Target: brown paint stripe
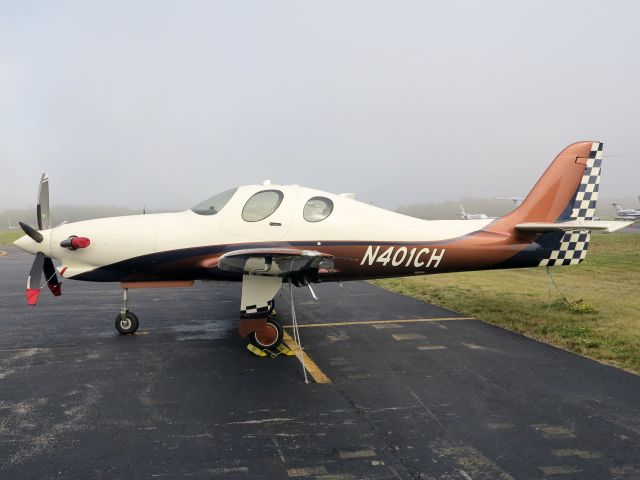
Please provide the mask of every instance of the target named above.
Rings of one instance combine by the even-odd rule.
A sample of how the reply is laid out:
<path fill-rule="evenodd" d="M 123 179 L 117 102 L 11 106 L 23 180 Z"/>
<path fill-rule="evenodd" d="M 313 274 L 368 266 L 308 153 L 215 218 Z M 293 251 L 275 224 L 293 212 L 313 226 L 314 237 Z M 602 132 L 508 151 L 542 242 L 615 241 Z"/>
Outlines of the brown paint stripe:
<path fill-rule="evenodd" d="M 301 362 L 304 360 L 304 365 L 317 384 L 328 384 L 332 383 L 330 379 L 321 370 L 315 362 L 306 354 L 285 330 L 283 338 L 286 344 L 294 353 Z"/>
<path fill-rule="evenodd" d="M 344 326 L 367 325 L 373 325 L 393 323 L 427 323 L 445 321 L 474 320 L 477 320 L 472 317 L 444 317 L 440 318 L 405 319 L 401 320 L 381 320 L 363 321 L 341 322 L 320 323 L 314 324 L 305 324 L 299 325 L 299 328 L 312 328 L 325 327 Z M 293 325 L 287 325 L 283 328 L 293 328 Z"/>

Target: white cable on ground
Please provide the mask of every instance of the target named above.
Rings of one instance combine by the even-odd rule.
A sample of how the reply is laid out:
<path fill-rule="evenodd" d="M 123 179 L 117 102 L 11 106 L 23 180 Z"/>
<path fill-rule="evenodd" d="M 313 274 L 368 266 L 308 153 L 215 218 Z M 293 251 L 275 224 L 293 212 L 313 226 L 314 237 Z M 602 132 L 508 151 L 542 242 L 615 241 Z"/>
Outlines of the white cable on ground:
<path fill-rule="evenodd" d="M 307 371 L 305 363 L 305 356 L 302 347 L 301 343 L 300 338 L 299 328 L 295 311 L 292 285 L 290 277 L 288 281 L 290 293 L 291 310 L 293 330 L 294 337 L 294 341 L 297 345 L 300 351 L 300 359 L 302 366 L 303 370 L 304 380 L 306 384 L 310 383 L 307 376 Z"/>
<path fill-rule="evenodd" d="M 546 272 L 548 279 L 548 301 L 547 312 L 551 311 L 550 310 L 551 304 L 552 280 L 552 279 L 550 271 L 549 266 L 546 267 Z"/>

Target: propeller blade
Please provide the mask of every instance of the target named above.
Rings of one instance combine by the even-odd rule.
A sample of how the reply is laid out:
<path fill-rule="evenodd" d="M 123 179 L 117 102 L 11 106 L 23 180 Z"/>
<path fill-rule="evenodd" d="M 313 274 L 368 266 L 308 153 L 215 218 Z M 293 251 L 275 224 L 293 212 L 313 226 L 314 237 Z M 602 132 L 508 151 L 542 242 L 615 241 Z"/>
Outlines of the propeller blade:
<path fill-rule="evenodd" d="M 40 287 L 42 276 L 45 259 L 45 254 L 38 252 L 35 258 L 28 277 L 27 282 L 26 297 L 27 295 L 27 304 L 32 306 L 36 305 L 40 291 Z"/>
<path fill-rule="evenodd" d="M 51 222 L 49 204 L 49 190 L 48 175 L 44 172 L 41 178 L 38 192 L 37 207 L 37 221 L 39 230 L 51 228 Z"/>
<path fill-rule="evenodd" d="M 19 224 L 24 233 L 34 240 L 37 243 L 42 243 L 42 242 L 44 238 L 42 234 L 35 229 L 29 225 L 20 221 L 19 220 Z"/>
<path fill-rule="evenodd" d="M 57 276 L 55 268 L 52 259 L 45 256 L 43 269 L 45 277 L 49 288 L 54 296 L 61 296 L 61 286 L 62 282 L 60 282 Z"/>

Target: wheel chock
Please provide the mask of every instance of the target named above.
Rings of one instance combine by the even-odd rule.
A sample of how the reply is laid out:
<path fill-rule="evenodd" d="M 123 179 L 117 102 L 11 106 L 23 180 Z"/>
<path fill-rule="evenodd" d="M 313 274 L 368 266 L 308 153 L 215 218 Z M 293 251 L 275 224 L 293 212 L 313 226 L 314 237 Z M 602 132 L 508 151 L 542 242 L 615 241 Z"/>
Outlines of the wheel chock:
<path fill-rule="evenodd" d="M 278 345 L 277 349 L 280 353 L 285 355 L 288 356 L 294 356 L 295 354 L 290 348 L 283 343 L 279 345 Z"/>
<path fill-rule="evenodd" d="M 259 357 L 266 357 L 267 353 L 261 349 L 257 347 L 252 344 L 247 344 L 246 348 L 253 354 Z"/>

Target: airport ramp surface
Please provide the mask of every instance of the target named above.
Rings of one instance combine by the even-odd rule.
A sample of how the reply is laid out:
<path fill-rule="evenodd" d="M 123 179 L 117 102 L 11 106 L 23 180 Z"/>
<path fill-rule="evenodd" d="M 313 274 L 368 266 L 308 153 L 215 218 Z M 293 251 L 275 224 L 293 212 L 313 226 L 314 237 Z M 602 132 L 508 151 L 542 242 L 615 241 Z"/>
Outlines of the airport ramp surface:
<path fill-rule="evenodd" d="M 135 336 L 119 336 L 113 326 L 122 295 L 118 285 L 65 282 L 63 297 L 54 298 L 44 292 L 37 308 L 24 306 L 24 279 L 32 258 L 10 246 L 0 260 L 0 478 L 153 478 L 494 479 L 576 478 L 585 479 L 640 479 L 640 377 L 540 343 L 450 311 L 360 282 L 318 285 L 319 304 L 314 302 L 306 289 L 294 289 L 303 346 L 322 383 L 304 384 L 300 363 L 295 357 L 259 358 L 250 355 L 236 333 L 240 284 L 199 284 L 193 289 L 130 291 L 130 308 L 140 316 L 141 328 Z M 275 299 L 282 322 L 291 323 L 286 293 Z"/>

